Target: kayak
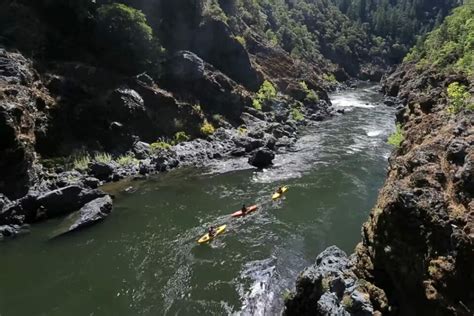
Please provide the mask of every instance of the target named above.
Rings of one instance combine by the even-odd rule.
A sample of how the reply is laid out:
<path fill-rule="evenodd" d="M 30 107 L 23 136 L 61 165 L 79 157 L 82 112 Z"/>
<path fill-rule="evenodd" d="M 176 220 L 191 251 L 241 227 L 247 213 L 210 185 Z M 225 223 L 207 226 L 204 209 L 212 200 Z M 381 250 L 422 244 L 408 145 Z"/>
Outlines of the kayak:
<path fill-rule="evenodd" d="M 256 205 L 254 205 L 247 208 L 247 216 L 250 212 L 251 213 L 257 210 L 258 208 L 258 206 Z M 238 210 L 240 211 L 237 211 L 230 215 L 233 217 L 242 217 L 243 215 L 242 210 Z"/>
<path fill-rule="evenodd" d="M 273 200 L 276 200 L 282 197 L 284 193 L 286 193 L 288 190 L 288 186 L 287 188 L 286 186 L 282 188 L 282 193 L 275 192 L 272 197 Z"/>
<path fill-rule="evenodd" d="M 225 230 L 227 225 L 223 225 L 219 227 L 218 227 L 214 236 L 212 237 L 209 236 L 209 233 L 208 233 L 201 237 L 198 241 L 199 244 L 205 243 L 213 239 L 220 234 L 222 234 Z"/>

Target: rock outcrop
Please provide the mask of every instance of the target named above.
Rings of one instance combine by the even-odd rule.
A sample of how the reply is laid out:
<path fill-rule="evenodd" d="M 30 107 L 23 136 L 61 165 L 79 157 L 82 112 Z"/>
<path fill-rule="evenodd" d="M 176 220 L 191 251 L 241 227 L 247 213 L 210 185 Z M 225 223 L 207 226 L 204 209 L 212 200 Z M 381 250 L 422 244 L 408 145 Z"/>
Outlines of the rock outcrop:
<path fill-rule="evenodd" d="M 361 282 L 357 276 L 353 271 L 354 267 L 354 258 L 348 258 L 346 254 L 341 250 L 334 246 L 327 249 L 318 256 L 314 265 L 304 270 L 298 278 L 296 291 L 292 297 L 285 302 L 285 308 L 284 315 L 365 315 L 370 316 L 386 310 L 388 306 L 385 295 L 381 290 L 370 284 Z"/>
<path fill-rule="evenodd" d="M 36 143 L 37 134 L 42 132 L 46 124 L 45 115 L 39 110 L 46 107 L 50 100 L 47 96 L 44 89 L 38 79 L 38 75 L 33 69 L 30 61 L 20 54 L 8 52 L 0 47 L 0 177 L 0 191 L 11 198 L 18 198 L 26 193 L 35 180 L 36 176 L 34 165 L 36 157 L 34 148 Z"/>
<path fill-rule="evenodd" d="M 404 104 L 397 115 L 397 120 L 403 127 L 404 140 L 390 158 L 388 177 L 376 204 L 362 230 L 362 241 L 356 248 L 350 270 L 362 283 L 374 285 L 383 292 L 377 291 L 377 296 L 386 295 L 389 308 L 373 309 L 384 313 L 400 315 L 472 315 L 474 308 L 474 265 L 474 171 L 474 114 L 472 110 L 464 109 L 457 113 L 448 110 L 447 86 L 455 81 L 465 84 L 473 91 L 472 81 L 460 74 L 445 74 L 431 70 L 420 72 L 414 64 L 404 64 L 384 81 L 384 92 L 390 96 L 397 97 Z M 305 294 L 288 303 L 288 311 L 303 310 L 312 306 L 316 309 L 322 293 L 318 291 L 318 295 Z M 297 294 L 307 280 L 304 273 L 297 285 Z M 314 315 L 328 315 L 319 310 Z M 374 294 L 369 292 L 370 300 L 374 301 Z M 334 312 L 339 306 L 331 304 Z M 345 307 L 342 315 L 351 310 Z M 338 302 L 333 296 L 331 302 Z"/>

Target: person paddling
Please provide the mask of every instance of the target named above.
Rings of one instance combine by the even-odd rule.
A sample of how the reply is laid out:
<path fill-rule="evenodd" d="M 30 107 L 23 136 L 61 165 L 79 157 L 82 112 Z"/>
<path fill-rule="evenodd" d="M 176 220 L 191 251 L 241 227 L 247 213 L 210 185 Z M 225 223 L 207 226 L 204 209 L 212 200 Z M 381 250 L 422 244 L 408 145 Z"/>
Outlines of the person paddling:
<path fill-rule="evenodd" d="M 247 215 L 248 210 L 245 204 L 243 204 L 241 211 L 242 211 L 242 215 L 245 216 Z"/>
<path fill-rule="evenodd" d="M 208 230 L 209 237 L 212 238 L 215 236 L 216 232 L 215 228 L 214 226 L 210 226 Z"/>
<path fill-rule="evenodd" d="M 280 187 L 277 189 L 277 193 L 279 194 L 283 194 L 284 192 L 283 193 L 283 189 L 284 188 Z"/>

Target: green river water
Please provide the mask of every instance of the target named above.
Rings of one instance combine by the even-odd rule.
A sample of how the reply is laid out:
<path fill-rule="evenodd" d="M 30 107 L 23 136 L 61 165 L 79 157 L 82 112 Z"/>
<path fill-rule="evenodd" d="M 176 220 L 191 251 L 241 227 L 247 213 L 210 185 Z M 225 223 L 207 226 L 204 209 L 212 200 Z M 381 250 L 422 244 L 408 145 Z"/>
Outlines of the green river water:
<path fill-rule="evenodd" d="M 375 201 L 386 174 L 387 159 L 391 150 L 385 139 L 394 130 L 393 110 L 383 105 L 376 86 L 367 86 L 331 95 L 334 107 L 346 109 L 346 114 L 306 129 L 292 151 L 277 156 L 274 168 L 259 172 L 250 168 L 244 159 L 217 161 L 203 169 L 180 169 L 143 181 L 116 184 L 109 188 L 116 196 L 113 213 L 106 221 L 79 233 L 49 241 L 60 220 L 54 220 L 34 226 L 30 235 L 0 244 L 0 315 L 201 315 L 273 315 L 281 313 L 285 289 L 292 288 L 299 272 L 314 261 L 318 253 L 332 244 L 350 253 L 360 239 L 360 229 Z M 227 232 L 208 245 L 198 245 L 196 241 L 210 224 L 228 224 Z M 228 215 L 243 205 L 262 204 L 259 211 L 242 219 L 232 220 Z M 280 202 L 271 202 L 271 194 L 281 184 L 290 185 L 290 190 Z M 127 192 L 122 189 L 131 187 Z"/>

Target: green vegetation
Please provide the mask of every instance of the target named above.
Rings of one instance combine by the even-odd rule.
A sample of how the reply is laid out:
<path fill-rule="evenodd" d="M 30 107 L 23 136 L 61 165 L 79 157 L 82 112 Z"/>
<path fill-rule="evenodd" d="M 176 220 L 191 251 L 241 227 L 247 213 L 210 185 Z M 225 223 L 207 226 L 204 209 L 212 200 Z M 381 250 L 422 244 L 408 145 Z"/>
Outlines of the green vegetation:
<path fill-rule="evenodd" d="M 332 2 L 338 6 L 341 11 L 354 21 L 363 26 L 369 34 L 373 34 L 375 43 L 383 44 L 379 46 L 384 54 L 394 62 L 399 62 L 410 48 L 418 39 L 441 23 L 443 19 L 449 12 L 449 11 L 460 3 L 456 0 L 332 0 Z M 378 49 L 376 44 L 373 49 Z"/>
<path fill-rule="evenodd" d="M 253 100 L 253 107 L 258 110 L 262 110 L 262 105 L 266 102 L 270 101 L 276 98 L 277 94 L 277 92 L 275 88 L 272 84 L 272 83 L 266 80 L 265 80 L 257 93 L 255 98 Z"/>
<path fill-rule="evenodd" d="M 458 82 L 454 82 L 449 85 L 447 89 L 448 101 L 449 101 L 448 112 L 452 114 L 458 114 L 462 109 L 466 108 L 472 111 L 473 105 L 468 103 L 471 97 L 471 95 L 468 90 L 466 86 L 462 85 Z"/>
<path fill-rule="evenodd" d="M 133 154 L 129 153 L 129 154 L 122 155 L 118 157 L 116 161 L 119 165 L 123 167 L 134 166 L 138 165 L 139 161 L 135 158 Z"/>
<path fill-rule="evenodd" d="M 313 103 L 316 103 L 318 100 L 319 102 L 319 97 L 315 91 L 311 89 L 309 89 L 305 81 L 301 81 L 300 83 L 300 87 L 303 89 L 306 94 L 305 101 Z"/>
<path fill-rule="evenodd" d="M 405 139 L 402 128 L 400 124 L 397 124 L 396 126 L 396 130 L 393 134 L 389 136 L 388 140 L 388 144 L 389 144 L 397 148 L 399 148 L 404 139 Z"/>
<path fill-rule="evenodd" d="M 194 104 L 192 107 L 194 112 L 198 114 L 203 114 L 203 112 L 202 108 L 200 104 Z"/>
<path fill-rule="evenodd" d="M 90 155 L 86 153 L 79 155 L 75 158 L 74 157 L 73 166 L 74 169 L 79 171 L 83 171 L 87 170 L 90 163 L 92 161 Z"/>
<path fill-rule="evenodd" d="M 107 153 L 99 153 L 95 154 L 93 161 L 101 163 L 109 164 L 110 163 L 114 160 L 113 159 L 111 155 Z"/>
<path fill-rule="evenodd" d="M 324 73 L 323 78 L 326 82 L 333 83 L 331 84 L 337 83 L 337 80 L 334 74 L 325 74 Z"/>
<path fill-rule="evenodd" d="M 304 116 L 299 108 L 295 107 L 291 109 L 291 116 L 293 120 L 298 121 L 296 122 L 303 121 L 305 119 Z"/>
<path fill-rule="evenodd" d="M 96 30 L 95 34 L 97 47 L 102 57 L 103 61 L 126 72 L 140 72 L 151 68 L 156 67 L 161 51 L 158 41 L 153 35 L 152 29 L 147 23 L 145 15 L 140 11 L 119 3 L 114 3 L 101 6 L 97 11 L 96 22 Z"/>
<path fill-rule="evenodd" d="M 156 153 L 157 152 L 164 151 L 168 150 L 172 148 L 172 145 L 168 142 L 164 140 L 160 140 L 151 144 L 150 145 L 151 150 Z"/>
<path fill-rule="evenodd" d="M 240 135 L 245 135 L 247 132 L 247 128 L 243 126 L 239 126 L 238 131 Z"/>
<path fill-rule="evenodd" d="M 439 69 L 447 71 L 453 70 L 463 72 L 469 75 L 474 75 L 474 0 L 468 0 L 464 5 L 453 10 L 453 14 L 446 18 L 444 22 L 435 30 L 428 35 L 425 41 L 420 41 L 405 58 L 405 61 L 412 61 L 417 62 L 419 70 L 433 66 Z"/>
<path fill-rule="evenodd" d="M 176 133 L 175 132 L 174 138 L 173 140 L 174 144 L 178 144 L 189 140 L 190 138 L 184 131 L 180 131 Z"/>
<path fill-rule="evenodd" d="M 246 47 L 246 41 L 244 37 L 240 36 L 236 36 L 234 37 L 242 46 Z"/>
<path fill-rule="evenodd" d="M 200 130 L 203 135 L 208 136 L 209 136 L 215 133 L 215 129 L 213 125 L 206 120 L 202 123 Z"/>

